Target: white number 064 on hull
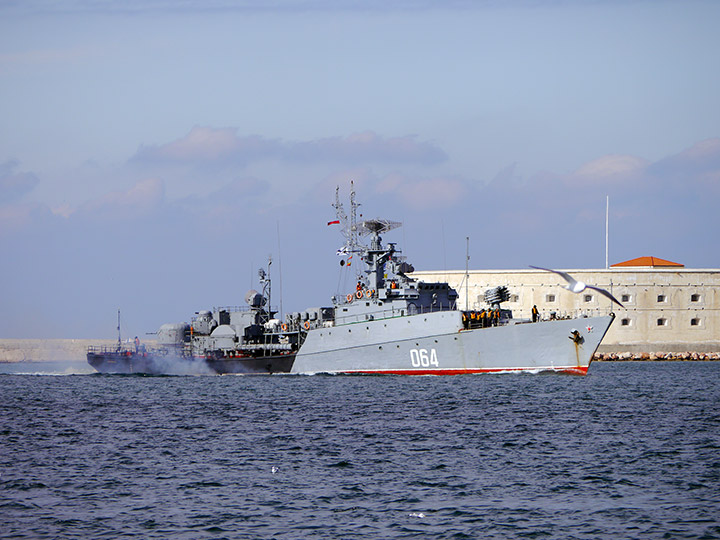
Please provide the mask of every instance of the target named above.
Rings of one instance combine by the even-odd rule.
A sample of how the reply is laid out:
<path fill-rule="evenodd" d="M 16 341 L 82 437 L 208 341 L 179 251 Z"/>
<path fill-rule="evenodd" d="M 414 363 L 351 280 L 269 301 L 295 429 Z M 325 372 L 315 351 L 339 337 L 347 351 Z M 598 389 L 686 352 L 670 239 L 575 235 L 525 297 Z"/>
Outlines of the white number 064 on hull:
<path fill-rule="evenodd" d="M 427 349 L 410 349 L 410 355 L 411 365 L 414 367 L 425 367 L 434 366 L 439 367 L 436 349 L 433 348 L 428 351 Z"/>

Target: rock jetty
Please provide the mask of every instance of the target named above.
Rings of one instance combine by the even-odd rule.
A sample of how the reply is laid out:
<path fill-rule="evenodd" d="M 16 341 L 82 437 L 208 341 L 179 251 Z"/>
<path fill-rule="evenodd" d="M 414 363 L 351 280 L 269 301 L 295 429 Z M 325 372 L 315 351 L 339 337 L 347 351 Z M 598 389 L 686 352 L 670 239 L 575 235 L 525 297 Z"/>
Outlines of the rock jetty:
<path fill-rule="evenodd" d="M 649 352 L 635 353 L 626 352 L 624 353 L 595 353 L 593 356 L 593 361 L 715 361 L 720 360 L 720 352 L 713 352 L 707 353 L 699 352 Z"/>

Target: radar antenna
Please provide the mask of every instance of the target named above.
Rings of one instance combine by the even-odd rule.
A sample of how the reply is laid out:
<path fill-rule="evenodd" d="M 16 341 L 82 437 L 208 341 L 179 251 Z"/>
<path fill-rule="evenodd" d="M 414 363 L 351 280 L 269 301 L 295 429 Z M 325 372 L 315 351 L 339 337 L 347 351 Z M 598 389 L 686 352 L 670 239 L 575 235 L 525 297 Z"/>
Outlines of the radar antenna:
<path fill-rule="evenodd" d="M 381 234 L 399 227 L 403 224 L 399 222 L 381 219 L 372 219 L 361 222 L 359 231 L 363 236 L 373 234 Z"/>

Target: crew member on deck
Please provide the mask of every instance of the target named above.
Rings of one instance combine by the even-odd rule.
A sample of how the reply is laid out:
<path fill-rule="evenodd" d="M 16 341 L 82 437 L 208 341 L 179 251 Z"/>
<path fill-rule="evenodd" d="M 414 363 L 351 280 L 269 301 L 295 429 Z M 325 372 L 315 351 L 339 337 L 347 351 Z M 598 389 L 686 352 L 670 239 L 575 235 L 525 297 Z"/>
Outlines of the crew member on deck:
<path fill-rule="evenodd" d="M 533 322 L 537 322 L 539 319 L 539 312 L 536 305 L 533 305 L 532 310 L 532 320 Z"/>

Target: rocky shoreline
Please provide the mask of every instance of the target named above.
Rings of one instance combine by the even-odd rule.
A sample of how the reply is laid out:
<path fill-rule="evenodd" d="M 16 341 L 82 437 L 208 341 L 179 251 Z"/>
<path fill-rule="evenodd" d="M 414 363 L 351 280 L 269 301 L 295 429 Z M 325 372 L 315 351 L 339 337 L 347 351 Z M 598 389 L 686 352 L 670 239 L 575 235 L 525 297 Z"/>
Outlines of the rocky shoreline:
<path fill-rule="evenodd" d="M 720 352 L 703 353 L 693 352 L 651 352 L 635 353 L 625 352 L 623 353 L 595 353 L 593 356 L 593 361 L 715 361 L 720 360 Z"/>

